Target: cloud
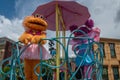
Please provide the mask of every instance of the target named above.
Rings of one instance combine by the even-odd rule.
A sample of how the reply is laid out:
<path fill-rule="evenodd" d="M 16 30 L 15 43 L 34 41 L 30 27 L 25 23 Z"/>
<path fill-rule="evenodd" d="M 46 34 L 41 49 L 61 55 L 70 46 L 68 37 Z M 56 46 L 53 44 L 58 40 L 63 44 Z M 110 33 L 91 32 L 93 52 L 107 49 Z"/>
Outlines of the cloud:
<path fill-rule="evenodd" d="M 44 0 L 46 1 L 42 0 L 16 0 L 15 5 L 16 14 L 18 18 L 22 18 L 28 15 L 31 15 L 33 12 L 37 7 L 38 6 L 47 2 L 51 0 Z"/>
<path fill-rule="evenodd" d="M 10 19 L 3 17 L 5 16 L 0 15 L 0 37 L 7 37 L 13 40 L 18 41 L 18 37 L 23 31 L 22 25 L 21 24 L 22 20 L 16 19 L 18 18 L 11 20 Z"/>
<path fill-rule="evenodd" d="M 115 20 L 116 23 L 120 23 L 120 8 L 117 12 Z"/>
<path fill-rule="evenodd" d="M 99 36 L 109 38 L 115 38 L 120 39 L 120 35 L 119 37 L 120 33 L 117 31 L 120 30 L 120 26 L 119 28 L 118 26 L 116 30 L 116 26 L 115 28 L 116 24 L 115 20 L 114 20 L 117 15 L 116 12 L 118 12 L 120 4 L 119 5 L 120 1 L 120 0 L 102 0 L 96 1 L 98 0 L 92 0 L 91 2 L 93 3 L 89 4 L 88 8 L 90 12 L 91 16 L 91 17 L 95 22 L 95 26 L 98 26 L 101 30 L 101 35 Z"/>
<path fill-rule="evenodd" d="M 114 21 L 116 24 L 116 26 L 114 27 L 118 28 L 120 24 L 120 9 L 119 7 L 117 11 L 116 10 L 116 15 L 114 19 Z M 120 3 L 119 6 L 120 7 Z"/>

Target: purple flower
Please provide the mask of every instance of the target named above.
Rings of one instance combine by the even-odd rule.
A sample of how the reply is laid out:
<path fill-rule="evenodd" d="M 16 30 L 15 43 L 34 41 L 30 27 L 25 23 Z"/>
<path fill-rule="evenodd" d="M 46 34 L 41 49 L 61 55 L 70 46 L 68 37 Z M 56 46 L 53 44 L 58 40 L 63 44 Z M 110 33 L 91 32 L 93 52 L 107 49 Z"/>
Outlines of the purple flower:
<path fill-rule="evenodd" d="M 88 19 L 85 24 L 87 26 L 90 28 L 92 28 L 94 25 L 94 21 L 92 19 Z"/>

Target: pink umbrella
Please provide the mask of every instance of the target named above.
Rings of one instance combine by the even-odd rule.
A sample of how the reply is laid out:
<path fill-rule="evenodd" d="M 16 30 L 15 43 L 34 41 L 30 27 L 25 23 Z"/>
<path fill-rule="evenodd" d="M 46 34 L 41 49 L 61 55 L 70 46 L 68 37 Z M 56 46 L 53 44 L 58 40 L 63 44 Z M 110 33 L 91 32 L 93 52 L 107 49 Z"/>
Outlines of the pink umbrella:
<path fill-rule="evenodd" d="M 51 2 L 50 2 L 46 4 L 38 6 L 36 10 L 34 11 L 32 15 L 38 14 L 43 15 L 46 19 L 48 23 L 48 29 L 51 30 L 56 30 L 55 25 L 56 27 L 56 3 L 58 6 L 59 10 L 61 14 L 61 15 L 58 16 L 62 16 L 63 21 L 65 26 L 65 30 L 69 30 L 69 26 L 73 25 L 74 24 L 79 26 L 84 24 L 86 21 L 90 16 L 88 9 L 88 8 L 74 1 L 53 1 Z M 61 25 L 60 23 L 60 27 L 59 30 L 62 30 Z"/>

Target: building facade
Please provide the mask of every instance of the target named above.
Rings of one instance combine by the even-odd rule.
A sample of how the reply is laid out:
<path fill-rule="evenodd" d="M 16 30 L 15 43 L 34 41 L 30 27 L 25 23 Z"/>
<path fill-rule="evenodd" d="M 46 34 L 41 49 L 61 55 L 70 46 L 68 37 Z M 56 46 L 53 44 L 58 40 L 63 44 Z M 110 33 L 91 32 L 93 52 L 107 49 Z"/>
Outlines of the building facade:
<path fill-rule="evenodd" d="M 104 59 L 103 60 L 103 80 L 120 80 L 120 39 L 114 39 L 102 38 L 100 39 L 101 47 L 103 50 Z"/>
<path fill-rule="evenodd" d="M 11 51 L 12 45 L 14 42 L 14 41 L 10 39 L 5 37 L 1 37 L 0 40 L 0 61 L 1 61 L 6 58 L 9 58 L 7 57 L 11 56 Z"/>

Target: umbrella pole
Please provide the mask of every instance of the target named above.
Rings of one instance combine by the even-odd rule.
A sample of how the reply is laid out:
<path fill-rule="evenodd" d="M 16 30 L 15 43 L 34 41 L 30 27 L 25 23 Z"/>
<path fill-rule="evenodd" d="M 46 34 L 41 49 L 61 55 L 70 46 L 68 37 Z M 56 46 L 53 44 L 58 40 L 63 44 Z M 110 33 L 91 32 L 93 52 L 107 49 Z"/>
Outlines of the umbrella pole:
<path fill-rule="evenodd" d="M 65 76 L 64 80 L 69 80 L 67 79 L 67 75 L 68 67 L 67 69 L 67 64 L 66 61 L 64 66 L 66 70 L 65 71 Z M 65 53 L 63 49 L 62 50 L 62 58 L 65 59 L 67 59 L 65 57 Z M 66 45 L 66 41 L 64 37 L 62 41 L 64 45 L 65 47 Z M 65 30 L 62 31 L 62 36 L 66 37 L 65 36 L 65 33 L 66 35 Z"/>
<path fill-rule="evenodd" d="M 59 37 L 59 22 L 58 9 L 58 4 L 56 4 L 56 38 Z M 56 45 L 56 54 L 57 52 L 56 57 L 56 66 L 59 66 L 60 64 L 60 46 L 57 42 Z M 59 72 L 60 72 L 59 68 L 56 68 L 56 80 L 59 80 Z"/>
<path fill-rule="evenodd" d="M 65 29 L 66 31 L 66 29 L 62 16 L 60 9 L 58 7 L 59 11 L 58 9 L 59 13 L 59 15 L 62 26 L 62 36 L 64 36 L 65 38 L 66 34 Z M 67 74 L 68 68 L 67 69 L 67 64 L 66 61 L 64 66 L 66 70 L 65 71 L 65 76 L 64 80 L 69 80 L 67 79 L 68 77 L 67 76 L 68 72 Z M 63 49 L 62 50 L 62 58 L 65 59 L 67 59 L 65 57 L 65 53 Z M 64 37 L 62 40 L 62 41 L 64 45 L 65 47 L 66 45 L 66 41 Z"/>

